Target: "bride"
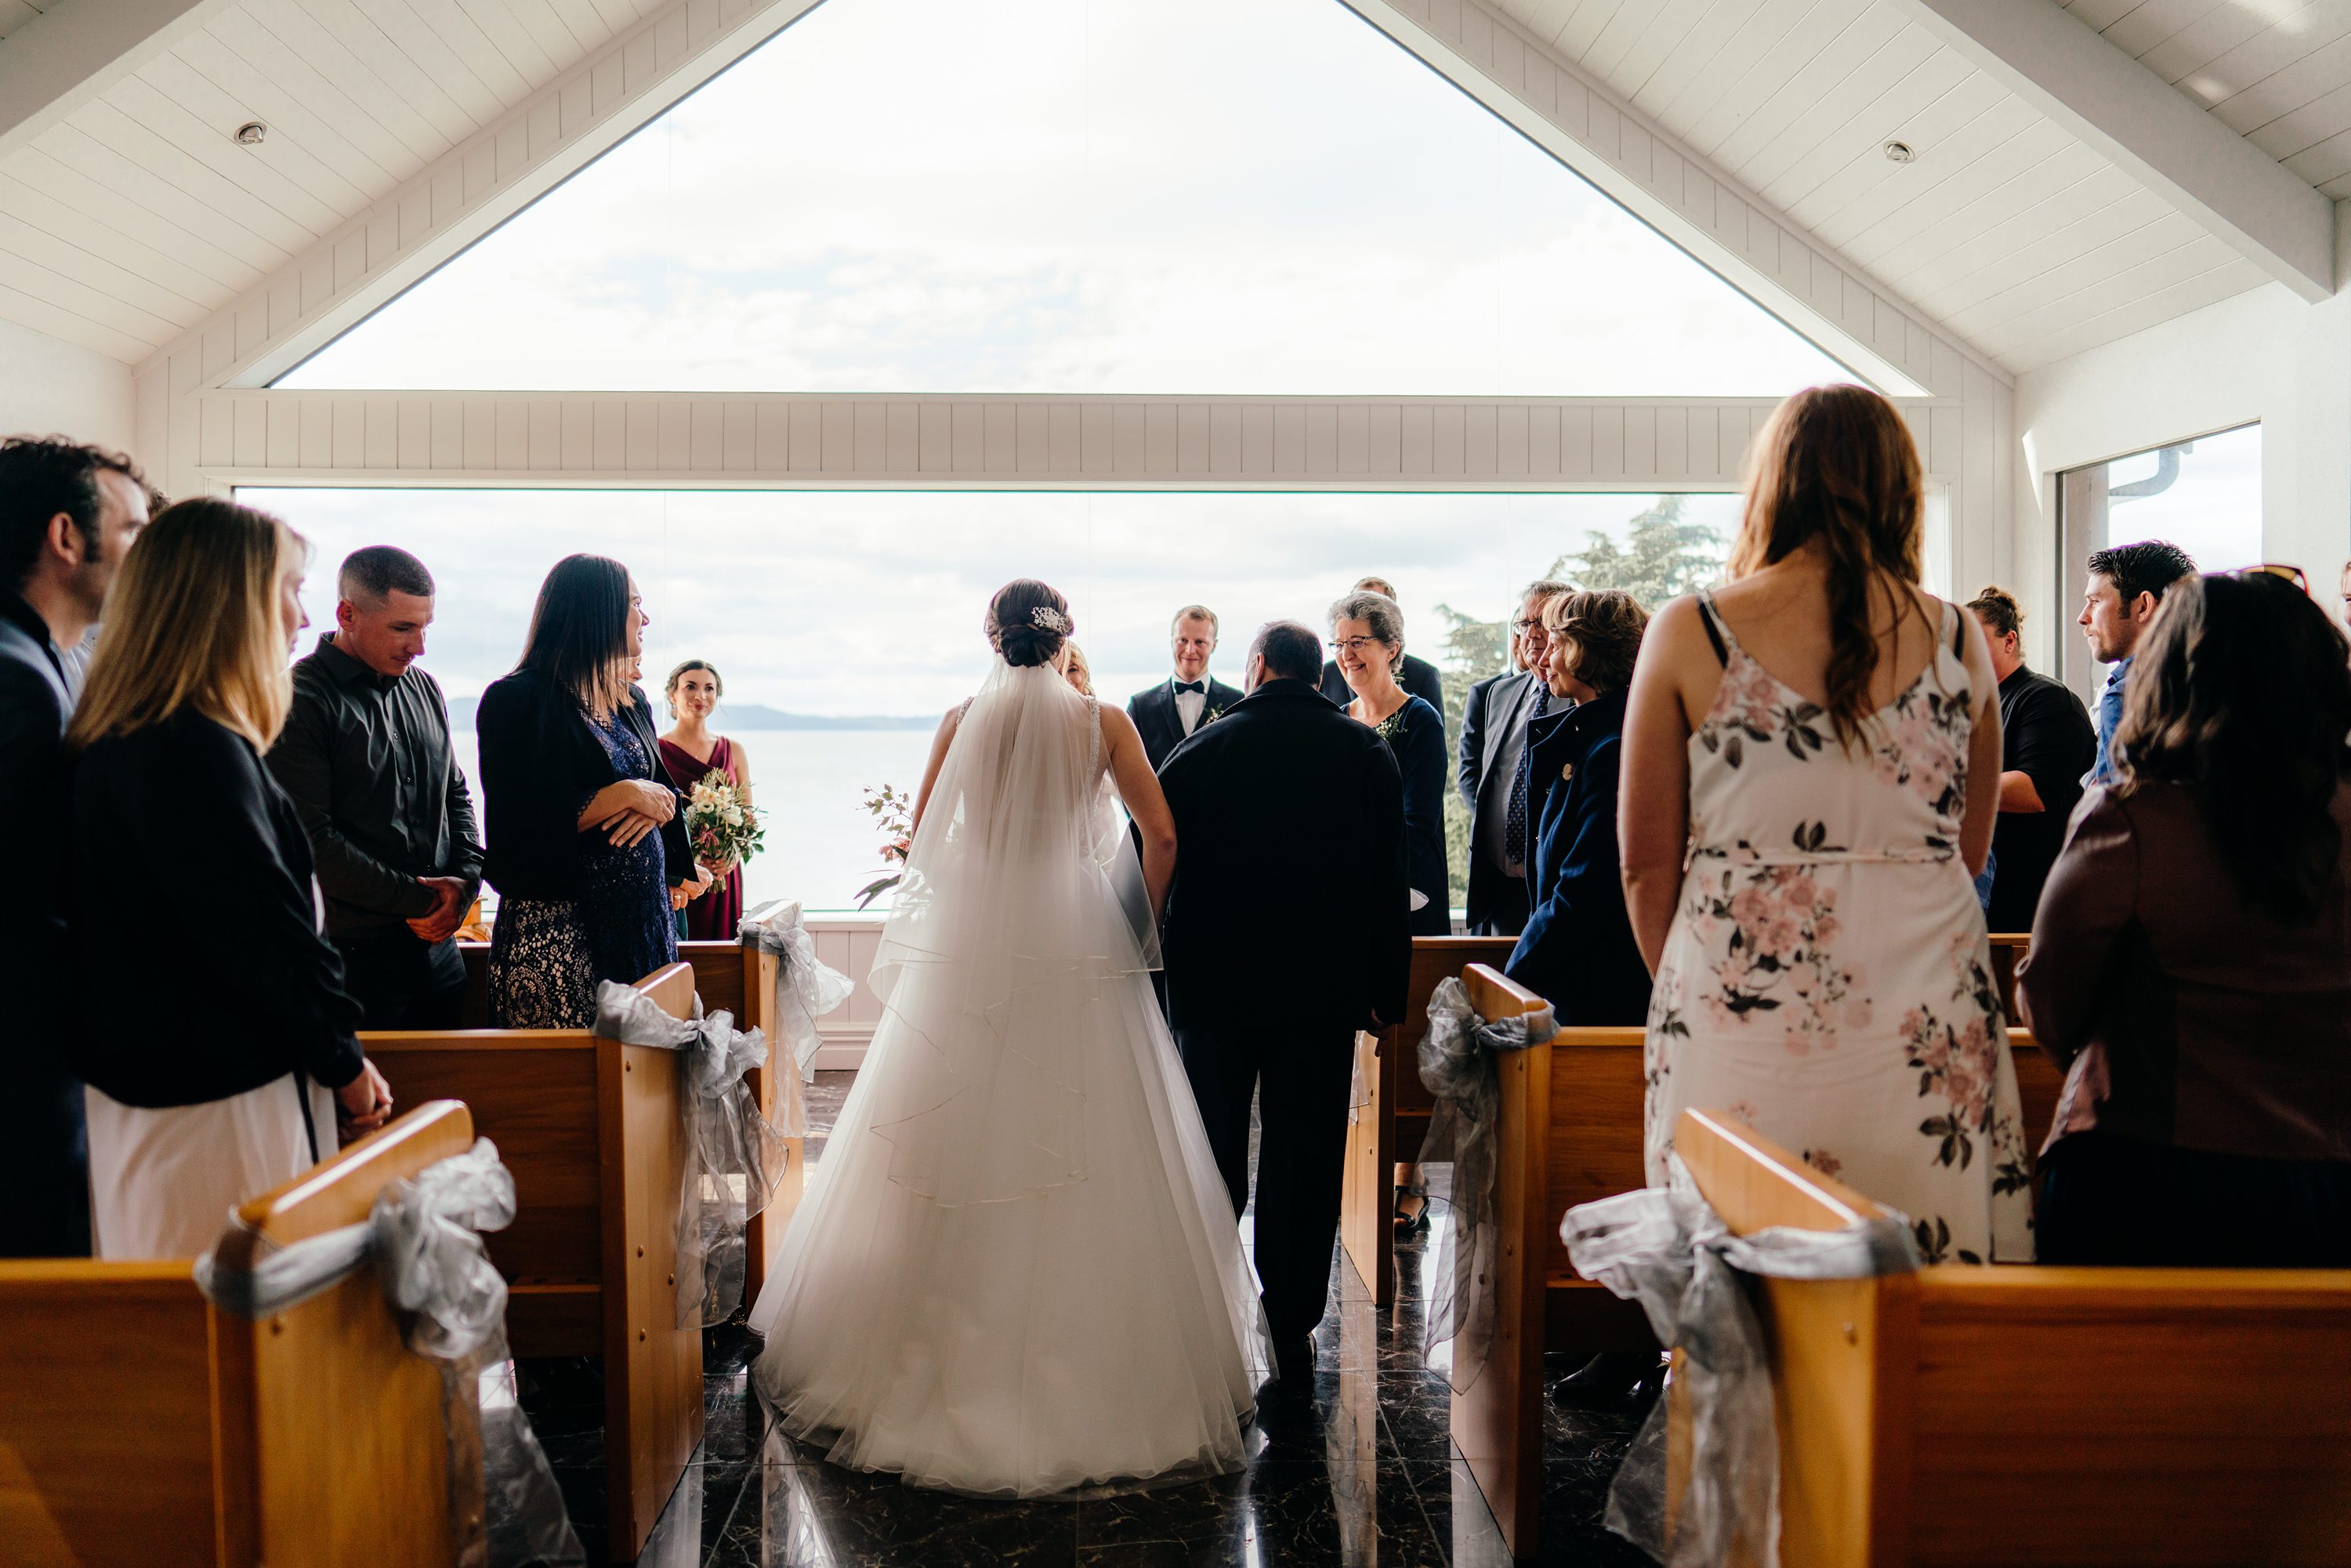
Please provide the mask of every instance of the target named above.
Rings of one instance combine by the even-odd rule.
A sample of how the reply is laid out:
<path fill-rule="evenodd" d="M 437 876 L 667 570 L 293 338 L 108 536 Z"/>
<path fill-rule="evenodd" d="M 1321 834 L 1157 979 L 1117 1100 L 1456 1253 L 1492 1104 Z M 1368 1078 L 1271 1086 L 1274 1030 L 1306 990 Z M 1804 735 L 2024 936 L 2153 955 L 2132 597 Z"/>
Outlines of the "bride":
<path fill-rule="evenodd" d="M 1069 687 L 1061 672 L 1071 628 L 1065 599 L 1044 583 L 1022 579 L 994 596 L 986 628 L 999 656 L 978 694 L 941 722 L 916 803 L 911 854 L 870 980 L 885 1013 L 750 1320 L 766 1341 L 754 1375 L 792 1435 L 827 1444 L 832 1462 L 971 1494 L 1033 1497 L 1238 1469 L 1268 1354 L 1255 1286 L 1198 1113 L 1148 981 L 1175 848 L 1172 820 L 1131 721 Z M 1142 865 L 1110 805 L 1113 784 L 1142 831 Z"/>

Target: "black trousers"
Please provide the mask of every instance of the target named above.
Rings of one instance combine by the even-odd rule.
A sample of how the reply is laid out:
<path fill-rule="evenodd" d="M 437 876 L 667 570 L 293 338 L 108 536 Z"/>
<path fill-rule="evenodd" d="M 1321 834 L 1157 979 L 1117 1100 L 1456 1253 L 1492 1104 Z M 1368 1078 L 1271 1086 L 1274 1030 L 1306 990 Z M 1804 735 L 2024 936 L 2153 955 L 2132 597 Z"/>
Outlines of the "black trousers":
<path fill-rule="evenodd" d="M 0 1206 L 0 1258 L 89 1257 L 92 1247 L 81 1085 L 64 1066 L 62 1051 L 33 1060 L 21 1060 L 15 1051 L 0 1058 L 8 1066 L 8 1090 L 0 1100 L 0 1181 L 8 1196 Z M 47 1047 L 59 1037 L 37 1029 L 17 1043 Z"/>
<path fill-rule="evenodd" d="M 2036 1255 L 2042 1263 L 2070 1265 L 2351 1269 L 2351 1162 L 2275 1160 L 2191 1150 L 2111 1134 L 2090 1132 L 2068 1134 L 2051 1146 L 2041 1161 L 2042 1195 L 2036 1208 Z"/>
<path fill-rule="evenodd" d="M 1186 1028 L 1176 1031 L 1176 1043 L 1237 1219 L 1249 1204 L 1249 1158 L 1252 1092 L 1259 1101 L 1259 1142 L 1254 1221 L 1254 1258 L 1270 1328 L 1278 1345 L 1289 1345 L 1311 1332 L 1322 1317 L 1328 1293 L 1343 1188 L 1348 1103 L 1353 1072 L 1353 1030 L 1284 1031 Z"/>
<path fill-rule="evenodd" d="M 455 937 L 437 945 L 427 945 L 400 927 L 383 931 L 348 933 L 335 939 L 345 967 L 345 989 L 362 1008 L 361 1030 L 444 1030 L 460 1028 L 467 977 Z"/>
<path fill-rule="evenodd" d="M 1516 936 L 1522 933 L 1531 914 L 1531 883 L 1526 878 L 1512 878 L 1489 867 L 1481 882 L 1481 898 L 1477 918 L 1469 923 L 1468 934 L 1484 936 Z"/>

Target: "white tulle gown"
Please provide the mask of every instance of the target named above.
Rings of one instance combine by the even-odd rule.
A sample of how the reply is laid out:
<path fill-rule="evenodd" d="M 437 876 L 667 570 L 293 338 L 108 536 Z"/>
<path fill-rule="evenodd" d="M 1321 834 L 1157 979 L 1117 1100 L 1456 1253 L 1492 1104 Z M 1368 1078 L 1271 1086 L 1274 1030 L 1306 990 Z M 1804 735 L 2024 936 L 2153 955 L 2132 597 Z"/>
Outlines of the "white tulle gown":
<path fill-rule="evenodd" d="M 793 1435 L 828 1444 L 832 1462 L 976 1495 L 1038 1497 L 1237 1469 L 1268 1354 L 1255 1284 L 1183 1070 L 1148 984 L 1157 951 L 1134 850 L 1110 803 L 1096 707 L 1049 667 L 1012 669 L 999 662 L 963 716 L 920 825 L 871 980 L 885 1012 L 749 1321 L 767 1340 L 753 1374 Z"/>

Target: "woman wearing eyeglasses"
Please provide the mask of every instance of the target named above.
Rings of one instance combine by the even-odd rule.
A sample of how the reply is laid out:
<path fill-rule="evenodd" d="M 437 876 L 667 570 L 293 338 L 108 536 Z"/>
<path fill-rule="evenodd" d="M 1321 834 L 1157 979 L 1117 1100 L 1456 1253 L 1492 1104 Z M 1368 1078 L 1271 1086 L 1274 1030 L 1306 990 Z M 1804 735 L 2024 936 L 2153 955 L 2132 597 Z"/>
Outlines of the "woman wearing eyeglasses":
<path fill-rule="evenodd" d="M 2133 1266 L 2351 1267 L 2351 676 L 2344 635 L 2288 574 L 2258 568 L 2173 583 L 2137 653 L 2115 737 L 2115 777 L 2087 789 L 2048 882 L 2017 982 L 2032 1033 L 2069 1071 L 2039 1170 L 2038 1253 L 2041 1262 Z"/>
<path fill-rule="evenodd" d="M 1408 876 L 1416 902 L 1410 925 L 1414 935 L 1449 935 L 1451 920 L 1443 810 L 1447 782 L 1445 723 L 1441 713 L 1425 698 L 1407 693 L 1396 679 L 1404 659 L 1404 619 L 1394 599 L 1366 591 L 1352 592 L 1332 604 L 1329 616 L 1334 661 L 1353 698 L 1345 709 L 1351 716 L 1374 728 L 1389 746 L 1402 772 Z"/>

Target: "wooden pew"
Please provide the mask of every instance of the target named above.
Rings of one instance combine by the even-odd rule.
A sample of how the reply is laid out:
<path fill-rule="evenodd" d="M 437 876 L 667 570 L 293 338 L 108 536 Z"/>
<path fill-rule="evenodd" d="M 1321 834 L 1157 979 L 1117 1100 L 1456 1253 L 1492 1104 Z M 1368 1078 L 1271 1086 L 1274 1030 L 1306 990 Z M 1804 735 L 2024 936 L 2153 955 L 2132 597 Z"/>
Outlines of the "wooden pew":
<path fill-rule="evenodd" d="M 2016 1001 L 2016 967 L 2029 947 L 2030 933 L 1992 933 L 1989 937 L 1992 972 L 2008 1021 L 2012 1026 L 2022 1023 Z"/>
<path fill-rule="evenodd" d="M 1343 1189 L 1341 1239 L 1344 1250 L 1377 1306 L 1391 1306 L 1395 1293 L 1393 1214 L 1395 1207 L 1395 1166 L 1416 1162 L 1434 1110 L 1434 1100 L 1419 1081 L 1416 1052 L 1427 1028 L 1426 1008 L 1437 982 L 1474 963 L 1500 968 L 1516 946 L 1516 937 L 1421 936 L 1414 938 L 1405 1019 L 1379 1034 L 1358 1032 L 1356 1074 L 1368 1098 L 1350 1127 Z"/>
<path fill-rule="evenodd" d="M 702 1332 L 676 1326 L 675 1230 L 687 1149 L 681 1054 L 600 1038 L 585 1030 L 476 1030 L 361 1033 L 360 1041 L 403 1105 L 443 1097 L 465 1101 L 481 1134 L 493 1138 L 516 1183 L 518 1213 L 512 1227 L 486 1238 L 491 1256 L 509 1282 L 508 1339 L 521 1356 L 600 1355 L 603 1358 L 610 1552 L 617 1562 L 636 1558 L 703 1436 Z M 675 963 L 638 983 L 670 1014 L 687 1016 L 695 988 L 693 970 Z"/>
<path fill-rule="evenodd" d="M 258 1568 L 263 1563 L 319 1568 L 443 1568 L 456 1562 L 439 1370 L 408 1350 L 371 1265 L 308 1301 L 256 1323 L 214 1309 L 196 1289 L 188 1260 L 147 1261 L 0 1260 L 0 1561 L 24 1568 Z M 365 1219 L 381 1188 L 473 1145 L 466 1108 L 445 1102 L 421 1105 L 285 1186 L 242 1205 L 218 1256 L 243 1264 L 262 1249 Z M 482 1524 L 477 1491 L 461 1532 L 478 1542 Z"/>
<path fill-rule="evenodd" d="M 770 1065 L 790 1055 L 780 1037 L 774 1014 L 774 989 L 778 957 L 753 947 L 716 941 L 681 941 L 678 958 L 694 969 L 695 986 L 707 1010 L 732 1012 L 738 1029 L 760 1028 L 775 1050 Z M 750 1219 L 745 1303 L 754 1302 L 766 1279 L 767 1270 L 805 1185 L 804 1140 L 796 1136 L 786 1140 L 786 1169 L 765 1211 Z M 477 1028 L 486 1022 L 487 942 L 460 942 L 468 978 L 465 1021 Z M 770 1069 L 761 1069 L 747 1077 L 765 1115 L 778 1116 L 781 1082 Z"/>
<path fill-rule="evenodd" d="M 1543 1353 L 1548 1350 L 1650 1350 L 1656 1343 L 1637 1306 L 1576 1275 L 1558 1231 L 1567 1208 L 1645 1186 L 1645 1030 L 1632 1028 L 1561 1030 L 1549 1043 L 1502 1056 L 1496 1218 L 1503 1229 L 1497 1334 L 1484 1374 L 1452 1403 L 1452 1433 L 1515 1554 L 1533 1555 L 1540 1496 Z M 2053 1111 L 2062 1078 L 2026 1031 L 2014 1029 L 2009 1036 L 2020 1087 L 2028 1154 L 2038 1151 Z M 1545 1002 L 1484 965 L 1473 965 L 1462 977 L 1479 1016 L 1491 1019 L 1539 1010 Z"/>
<path fill-rule="evenodd" d="M 1782 1561 L 1812 1568 L 1894 1568 L 1902 1564 L 2351 1564 L 2351 1270 L 2124 1270 L 1944 1264 L 1877 1281 L 1762 1281 L 1781 1439 Z M 1865 1197 L 1816 1172 L 1724 1114 L 1689 1110 L 1677 1125 L 1677 1148 L 1702 1192 L 1736 1234 L 1774 1225 L 1832 1229 L 1881 1211 Z"/>

